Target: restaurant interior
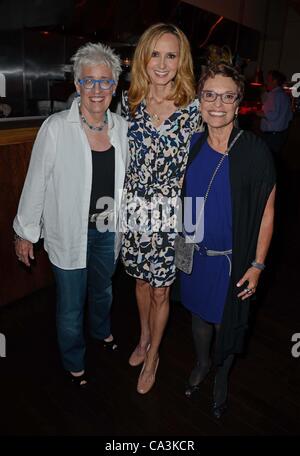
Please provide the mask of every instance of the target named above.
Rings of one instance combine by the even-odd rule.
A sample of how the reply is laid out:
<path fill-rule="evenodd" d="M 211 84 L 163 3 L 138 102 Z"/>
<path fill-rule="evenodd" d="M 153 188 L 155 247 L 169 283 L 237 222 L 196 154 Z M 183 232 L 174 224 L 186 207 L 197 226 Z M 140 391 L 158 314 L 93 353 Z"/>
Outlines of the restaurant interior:
<path fill-rule="evenodd" d="M 0 253 L 0 342 L 5 343 L 0 352 L 0 381 L 1 393 L 0 436 L 63 436 L 123 436 L 192 436 L 199 438 L 210 436 L 299 436 L 300 396 L 300 360 L 291 355 L 293 333 L 300 334 L 299 254 L 300 250 L 299 230 L 300 214 L 299 196 L 300 148 L 300 94 L 292 90 L 300 77 L 300 49 L 299 44 L 300 0 L 150 0 L 27 0 L 5 0 L 0 3 Z M 122 70 L 115 103 L 115 108 L 123 91 L 129 87 L 132 57 L 139 38 L 145 29 L 156 22 L 174 23 L 184 31 L 191 44 L 195 75 L 198 80 L 204 67 L 220 58 L 237 66 L 245 76 L 246 88 L 238 119 L 240 127 L 259 134 L 259 119 L 256 114 L 261 108 L 267 74 L 270 69 L 278 69 L 286 75 L 284 88 L 290 99 L 293 111 L 288 140 L 282 153 L 278 173 L 275 231 L 262 282 L 252 309 L 247 354 L 239 358 L 232 379 L 231 399 L 232 408 L 220 423 L 209 415 L 211 377 L 206 378 L 200 395 L 194 400 L 188 402 L 183 393 L 184 384 L 193 356 L 189 314 L 179 301 L 174 300 L 168 325 L 161 351 L 161 367 L 155 387 L 146 397 L 139 397 L 135 391 L 136 373 L 128 368 L 127 357 L 137 338 L 138 318 L 134 295 L 134 283 L 119 264 L 114 280 L 113 325 L 121 345 L 117 353 L 101 351 L 89 340 L 89 364 L 96 380 L 84 395 L 66 388 L 60 377 L 61 369 L 55 331 L 55 286 L 49 261 L 41 241 L 36 248 L 36 259 L 30 269 L 19 263 L 14 253 L 12 225 L 28 167 L 32 147 L 40 125 L 49 115 L 68 108 L 68 98 L 75 91 L 70 57 L 85 42 L 103 42 L 115 49 L 122 59 Z"/>

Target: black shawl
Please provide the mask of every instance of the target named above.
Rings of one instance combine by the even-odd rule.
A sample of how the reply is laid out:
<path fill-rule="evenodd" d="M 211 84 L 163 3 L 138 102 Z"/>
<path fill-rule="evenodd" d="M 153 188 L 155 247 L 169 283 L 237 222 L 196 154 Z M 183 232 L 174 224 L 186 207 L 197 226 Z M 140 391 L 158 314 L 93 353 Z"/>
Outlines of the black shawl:
<path fill-rule="evenodd" d="M 229 175 L 231 190 L 232 212 L 232 251 L 232 272 L 219 335 L 215 353 L 215 365 L 221 364 L 229 354 L 243 352 L 244 338 L 248 322 L 250 299 L 240 300 L 237 295 L 242 289 L 236 287 L 237 282 L 241 279 L 255 258 L 257 242 L 262 218 L 268 198 L 275 184 L 275 171 L 271 154 L 263 141 L 252 133 L 248 131 L 244 131 L 229 153 Z M 207 138 L 208 134 L 204 132 L 199 138 L 191 149 L 188 160 L 187 168 L 198 154 Z M 234 127 L 229 140 L 229 145 L 240 130 Z M 185 193 L 183 185 L 183 197 Z"/>

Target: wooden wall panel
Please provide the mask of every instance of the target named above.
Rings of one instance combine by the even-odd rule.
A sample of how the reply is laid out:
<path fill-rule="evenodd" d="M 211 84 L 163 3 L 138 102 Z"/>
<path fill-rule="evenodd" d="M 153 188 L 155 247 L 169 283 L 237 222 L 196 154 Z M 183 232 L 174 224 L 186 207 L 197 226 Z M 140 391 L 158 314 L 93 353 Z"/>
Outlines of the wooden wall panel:
<path fill-rule="evenodd" d="M 49 260 L 41 245 L 38 246 L 35 253 L 36 259 L 29 269 L 18 261 L 14 252 L 12 223 L 16 213 L 20 196 L 28 167 L 33 142 L 38 129 L 27 128 L 29 129 L 7 130 L 0 131 L 0 247 L 0 305 L 6 304 L 20 298 L 52 283 L 53 279 Z"/>

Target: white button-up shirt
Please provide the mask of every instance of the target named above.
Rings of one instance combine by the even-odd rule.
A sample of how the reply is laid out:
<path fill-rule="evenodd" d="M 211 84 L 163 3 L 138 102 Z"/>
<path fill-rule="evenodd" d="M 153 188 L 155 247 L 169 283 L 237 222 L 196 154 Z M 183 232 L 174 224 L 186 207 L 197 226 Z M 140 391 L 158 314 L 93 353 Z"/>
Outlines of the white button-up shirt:
<path fill-rule="evenodd" d="M 34 243 L 38 241 L 40 237 L 44 237 L 44 248 L 48 253 L 51 263 L 63 269 L 86 268 L 88 222 L 92 181 L 92 160 L 90 146 L 80 121 L 78 103 L 76 99 L 69 110 L 54 114 L 44 121 L 40 129 L 33 147 L 28 171 L 13 226 L 16 233 L 23 238 Z M 108 133 L 111 143 L 115 150 L 115 224 L 117 225 L 121 198 L 128 158 L 127 122 L 122 118 L 108 110 Z M 119 252 L 120 240 L 117 234 L 115 241 L 115 259 Z"/>

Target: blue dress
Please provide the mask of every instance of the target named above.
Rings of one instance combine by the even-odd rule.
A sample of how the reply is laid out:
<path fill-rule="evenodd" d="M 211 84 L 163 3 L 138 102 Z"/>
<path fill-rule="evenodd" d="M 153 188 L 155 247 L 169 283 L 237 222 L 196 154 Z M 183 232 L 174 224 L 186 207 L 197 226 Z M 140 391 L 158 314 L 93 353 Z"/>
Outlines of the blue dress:
<path fill-rule="evenodd" d="M 231 268 L 231 256 L 209 256 L 205 254 L 206 249 L 212 250 L 223 251 L 232 249 L 232 216 L 228 157 L 225 158 L 215 177 L 204 208 L 204 233 L 203 240 L 199 243 L 200 251 L 195 250 L 193 269 L 191 275 L 180 272 L 181 290 L 181 301 L 186 308 L 206 321 L 217 324 L 221 322 L 229 284 Z M 194 225 L 196 221 L 195 212 L 195 197 L 204 196 L 206 192 L 212 175 L 222 156 L 219 152 L 213 150 L 206 141 L 200 151 L 188 168 L 185 182 L 186 190 L 185 196 L 193 198 L 192 212 Z"/>

